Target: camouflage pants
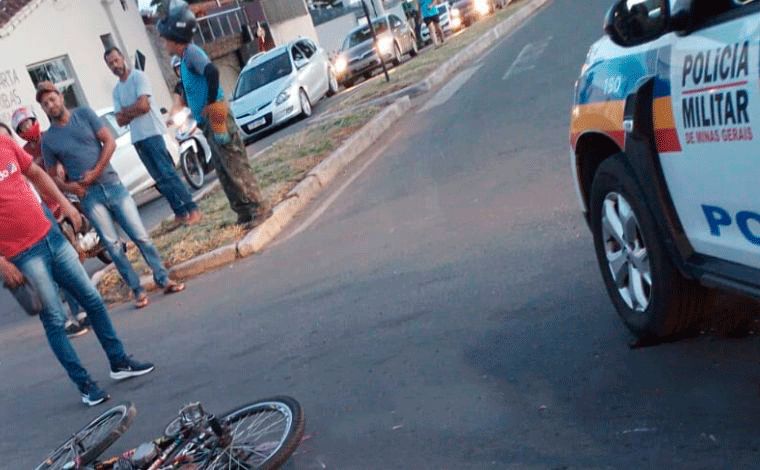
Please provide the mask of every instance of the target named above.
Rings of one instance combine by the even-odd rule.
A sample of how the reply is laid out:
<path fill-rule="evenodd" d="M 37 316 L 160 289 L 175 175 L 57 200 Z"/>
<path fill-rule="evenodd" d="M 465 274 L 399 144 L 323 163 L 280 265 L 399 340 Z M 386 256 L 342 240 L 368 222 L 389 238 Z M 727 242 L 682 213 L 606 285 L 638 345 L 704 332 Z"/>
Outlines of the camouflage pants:
<path fill-rule="evenodd" d="M 222 187 L 233 211 L 241 217 L 256 215 L 264 205 L 257 181 L 250 164 L 244 144 L 237 130 L 237 126 L 232 116 L 228 113 L 227 126 L 232 138 L 229 143 L 222 145 L 215 141 L 209 122 L 203 124 L 203 131 L 212 151 L 212 162 L 214 166 Z"/>

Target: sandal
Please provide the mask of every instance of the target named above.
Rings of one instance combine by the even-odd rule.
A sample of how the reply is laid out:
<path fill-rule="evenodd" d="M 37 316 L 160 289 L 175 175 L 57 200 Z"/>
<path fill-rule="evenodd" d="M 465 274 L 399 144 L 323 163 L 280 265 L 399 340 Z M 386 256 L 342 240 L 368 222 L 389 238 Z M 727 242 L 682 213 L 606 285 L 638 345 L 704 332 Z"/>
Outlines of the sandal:
<path fill-rule="evenodd" d="M 186 287 L 184 283 L 179 283 L 171 281 L 164 289 L 164 294 L 168 295 L 171 294 L 178 293 L 184 291 Z"/>
<path fill-rule="evenodd" d="M 147 306 L 150 302 L 149 298 L 146 293 L 142 292 L 144 293 L 139 294 L 135 300 L 135 304 L 134 304 L 136 309 L 141 309 Z"/>

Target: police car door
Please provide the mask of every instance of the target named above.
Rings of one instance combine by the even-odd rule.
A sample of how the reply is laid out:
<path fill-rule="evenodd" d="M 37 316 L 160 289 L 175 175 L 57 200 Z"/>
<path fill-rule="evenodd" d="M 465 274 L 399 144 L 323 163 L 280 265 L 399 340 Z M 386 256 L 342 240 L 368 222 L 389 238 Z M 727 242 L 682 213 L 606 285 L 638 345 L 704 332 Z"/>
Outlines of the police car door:
<path fill-rule="evenodd" d="M 667 183 L 679 216 L 690 242 L 698 253 L 760 268 L 760 54 L 760 1 L 746 0 L 694 0 L 711 8 L 723 1 L 727 4 L 723 12 L 706 14 L 706 18 L 698 19 L 698 29 L 686 35 L 672 35 L 670 70 L 673 110 L 681 151 L 662 153 L 660 158 Z"/>

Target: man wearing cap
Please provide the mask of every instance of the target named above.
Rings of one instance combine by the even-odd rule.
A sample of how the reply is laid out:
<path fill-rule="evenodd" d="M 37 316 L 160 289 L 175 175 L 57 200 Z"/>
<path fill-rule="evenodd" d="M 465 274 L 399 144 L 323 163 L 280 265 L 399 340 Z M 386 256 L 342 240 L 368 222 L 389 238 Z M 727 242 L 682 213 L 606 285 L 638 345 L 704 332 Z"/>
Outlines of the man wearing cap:
<path fill-rule="evenodd" d="M 137 246 L 152 271 L 155 282 L 168 294 L 182 291 L 185 285 L 170 280 L 167 269 L 163 265 L 158 252 L 142 223 L 137 206 L 110 163 L 116 145 L 113 137 L 98 116 L 89 107 L 80 107 L 70 111 L 65 106 L 63 97 L 52 82 L 40 82 L 37 89 L 36 99 L 50 119 L 51 124 L 41 144 L 47 170 L 62 191 L 75 194 L 81 201 L 84 212 L 92 223 L 125 282 L 134 294 L 136 308 L 142 308 L 148 305 L 149 299 L 140 283 L 140 279 L 123 250 L 115 224 L 117 223 Z M 58 177 L 57 168 L 58 163 L 64 167 L 70 181 L 64 181 Z"/>
<path fill-rule="evenodd" d="M 184 99 L 197 121 L 201 126 L 215 156 L 212 160 L 218 177 L 232 209 L 238 216 L 237 223 L 243 225 L 253 225 L 254 219 L 265 216 L 264 203 L 246 153 L 245 147 L 237 131 L 236 124 L 224 100 L 224 93 L 219 84 L 219 71 L 201 48 L 191 42 L 197 26 L 197 22 L 194 15 L 185 2 L 175 1 L 167 17 L 159 21 L 158 28 L 159 33 L 165 40 L 168 52 L 181 58 L 180 70 L 184 93 Z"/>
<path fill-rule="evenodd" d="M 175 215 L 175 224 L 195 225 L 201 220 L 202 216 L 188 189 L 176 173 L 172 160 L 164 140 L 166 128 L 152 94 L 151 84 L 143 71 L 130 69 L 127 64 L 121 51 L 116 47 L 110 47 L 103 56 L 108 67 L 119 79 L 113 90 L 113 102 L 117 123 L 121 126 L 129 126 L 132 141 L 142 162 L 155 182 L 160 193 L 167 199 Z"/>
<path fill-rule="evenodd" d="M 139 362 L 129 357 L 114 330 L 104 303 L 79 261 L 77 253 L 65 238 L 56 224 L 52 224 L 24 177 L 31 181 L 47 198 L 56 200 L 63 214 L 78 231 L 82 223 L 80 214 L 57 188 L 54 182 L 12 138 L 4 135 L 0 137 L 0 240 L 0 273 L 8 288 L 17 289 L 28 284 L 33 296 L 38 296 L 42 309 L 39 315 L 51 349 L 81 393 L 82 401 L 91 407 L 109 399 L 108 395 L 97 386 L 81 363 L 65 332 L 63 308 L 58 292 L 57 284 L 73 293 L 87 312 L 96 335 L 111 364 L 111 377 L 117 381 L 146 374 L 155 369 L 152 364 Z"/>

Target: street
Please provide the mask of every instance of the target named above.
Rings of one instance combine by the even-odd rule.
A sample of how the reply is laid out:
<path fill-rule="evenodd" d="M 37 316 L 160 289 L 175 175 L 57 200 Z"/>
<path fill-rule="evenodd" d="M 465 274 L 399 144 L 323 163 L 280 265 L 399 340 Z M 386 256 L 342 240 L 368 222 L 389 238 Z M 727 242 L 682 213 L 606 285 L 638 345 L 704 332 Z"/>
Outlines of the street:
<path fill-rule="evenodd" d="M 157 363 L 154 374 L 120 383 L 109 380 L 107 362 L 93 333 L 73 341 L 85 365 L 116 403 L 131 400 L 139 414 L 127 434 L 110 449 L 115 453 L 157 437 L 183 404 L 198 400 L 215 413 L 273 395 L 293 395 L 305 407 L 306 437 L 286 469 L 462 468 L 751 468 L 760 460 L 758 338 L 730 339 L 709 335 L 644 349 L 628 349 L 630 338 L 605 291 L 570 176 L 568 131 L 573 85 L 590 44 L 602 34 L 601 21 L 610 0 L 557 0 L 449 81 L 449 85 L 415 100 L 416 107 L 341 179 L 333 183 L 264 253 L 188 282 L 188 291 L 168 298 L 154 292 L 149 308 L 138 311 L 125 304 L 111 311 L 117 329 L 131 355 Z M 1 468 L 29 468 L 108 405 L 87 410 L 48 347 L 40 323 L 15 309 L 4 314 L 0 327 Z"/>

